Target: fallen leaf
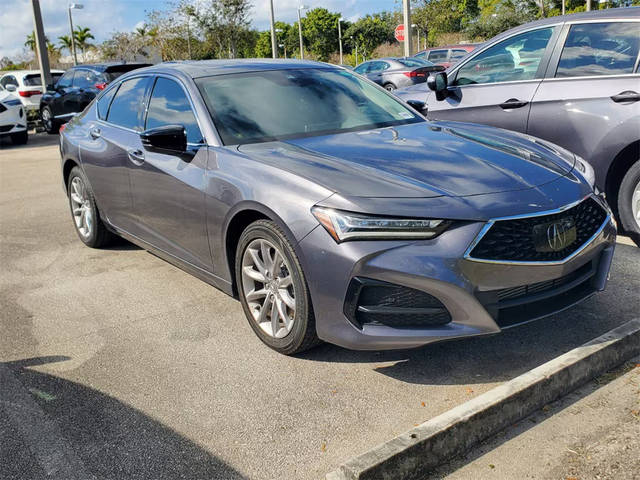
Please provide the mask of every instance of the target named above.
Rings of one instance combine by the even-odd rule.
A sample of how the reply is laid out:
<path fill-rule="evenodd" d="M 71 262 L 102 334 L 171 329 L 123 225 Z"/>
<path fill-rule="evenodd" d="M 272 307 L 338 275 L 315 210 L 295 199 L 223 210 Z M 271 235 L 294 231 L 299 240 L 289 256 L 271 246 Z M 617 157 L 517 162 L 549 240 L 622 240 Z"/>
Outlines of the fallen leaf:
<path fill-rule="evenodd" d="M 424 407 L 426 406 L 425 402 L 421 402 L 421 406 Z"/>
<path fill-rule="evenodd" d="M 466 389 L 466 393 L 468 394 L 472 394 L 474 392 L 472 388 L 468 387 Z"/>
<path fill-rule="evenodd" d="M 321 451 L 324 452 L 326 452 L 326 443 L 322 443 L 321 447 Z"/>
<path fill-rule="evenodd" d="M 552 408 L 548 405 L 546 405 L 542 407 L 542 411 L 547 412 Z"/>
<path fill-rule="evenodd" d="M 333 390 L 332 389 L 331 394 L 337 394 L 337 390 Z"/>
<path fill-rule="evenodd" d="M 489 464 L 489 468 L 492 469 L 496 468 L 495 467 L 495 465 L 493 464 Z"/>

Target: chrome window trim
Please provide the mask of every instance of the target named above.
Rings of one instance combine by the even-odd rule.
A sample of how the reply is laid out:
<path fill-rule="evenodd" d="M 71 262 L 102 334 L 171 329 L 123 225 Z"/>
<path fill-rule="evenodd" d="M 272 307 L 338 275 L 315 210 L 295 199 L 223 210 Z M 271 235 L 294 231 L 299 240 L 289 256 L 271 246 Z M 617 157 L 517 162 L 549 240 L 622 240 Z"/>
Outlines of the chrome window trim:
<path fill-rule="evenodd" d="M 622 74 L 604 75 L 576 76 L 568 77 L 551 77 L 542 79 L 543 82 L 563 81 L 570 80 L 587 80 L 608 79 L 638 77 L 640 78 L 640 72 L 633 72 L 631 73 Z"/>
<path fill-rule="evenodd" d="M 561 265 L 567 263 L 585 250 L 602 232 L 612 219 L 611 213 L 593 194 L 589 194 L 580 200 L 555 209 L 527 214 L 516 215 L 492 218 L 486 223 L 466 250 L 463 257 L 466 260 L 481 263 L 509 265 Z M 524 261 L 502 260 L 495 260 L 476 258 L 471 256 L 471 252 L 494 224 L 499 221 L 539 217 L 549 215 L 560 213 L 572 208 L 586 200 L 588 198 L 593 198 L 607 213 L 606 218 L 596 232 L 583 244 L 575 251 L 567 257 L 561 260 L 545 261 Z"/>

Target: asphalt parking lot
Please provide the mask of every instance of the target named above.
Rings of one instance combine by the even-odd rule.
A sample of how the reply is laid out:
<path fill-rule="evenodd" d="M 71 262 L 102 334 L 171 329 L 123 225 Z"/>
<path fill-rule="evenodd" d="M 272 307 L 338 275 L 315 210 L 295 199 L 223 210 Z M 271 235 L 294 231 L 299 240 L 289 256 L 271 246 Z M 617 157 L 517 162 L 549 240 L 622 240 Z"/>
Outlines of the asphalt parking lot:
<path fill-rule="evenodd" d="M 318 479 L 343 461 L 603 333 L 635 317 L 640 313 L 640 250 L 628 244 L 618 243 L 607 290 L 562 314 L 494 336 L 432 345 L 411 351 L 355 352 L 328 345 L 295 357 L 281 356 L 262 345 L 245 320 L 239 303 L 184 272 L 124 241 L 106 250 L 91 250 L 78 241 L 61 187 L 56 136 L 35 135 L 25 147 L 0 146 L 0 378 L 4 378 L 0 407 L 0 459 L 0 478 L 44 478 L 49 472 L 66 468 L 98 478 L 187 478 Z M 65 454 L 52 459 L 48 449 Z M 35 432 L 48 432 L 46 442 Z"/>

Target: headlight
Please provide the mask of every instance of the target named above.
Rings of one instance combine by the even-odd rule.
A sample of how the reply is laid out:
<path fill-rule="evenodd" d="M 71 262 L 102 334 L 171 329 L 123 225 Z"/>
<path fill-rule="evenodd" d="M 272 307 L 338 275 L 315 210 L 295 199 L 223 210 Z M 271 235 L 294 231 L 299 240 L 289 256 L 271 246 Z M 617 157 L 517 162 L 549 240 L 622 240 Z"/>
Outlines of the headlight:
<path fill-rule="evenodd" d="M 592 188 L 594 188 L 595 182 L 595 173 L 593 168 L 590 164 L 577 155 L 575 156 L 576 160 L 576 168 L 582 175 Z"/>
<path fill-rule="evenodd" d="M 321 207 L 313 207 L 311 211 L 316 218 L 333 238 L 338 243 L 349 240 L 380 239 L 388 240 L 395 239 L 430 239 L 440 234 L 452 223 L 448 220 L 434 219 L 420 219 L 384 217 L 352 213 Z"/>

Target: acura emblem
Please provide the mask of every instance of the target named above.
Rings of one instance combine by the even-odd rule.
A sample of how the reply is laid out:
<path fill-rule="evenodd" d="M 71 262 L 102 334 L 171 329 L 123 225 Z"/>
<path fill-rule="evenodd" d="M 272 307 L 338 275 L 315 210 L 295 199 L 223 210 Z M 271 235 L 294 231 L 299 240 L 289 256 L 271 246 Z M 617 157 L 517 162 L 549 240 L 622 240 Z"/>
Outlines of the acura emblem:
<path fill-rule="evenodd" d="M 552 223 L 547 229 L 547 241 L 549 248 L 553 251 L 558 251 L 563 249 L 567 242 L 567 231 L 566 226 L 562 223 Z"/>
<path fill-rule="evenodd" d="M 563 250 L 572 244 L 577 240 L 577 235 L 575 219 L 571 216 L 550 222 L 537 225 L 533 227 L 533 238 L 536 251 L 541 252 L 555 252 Z"/>

